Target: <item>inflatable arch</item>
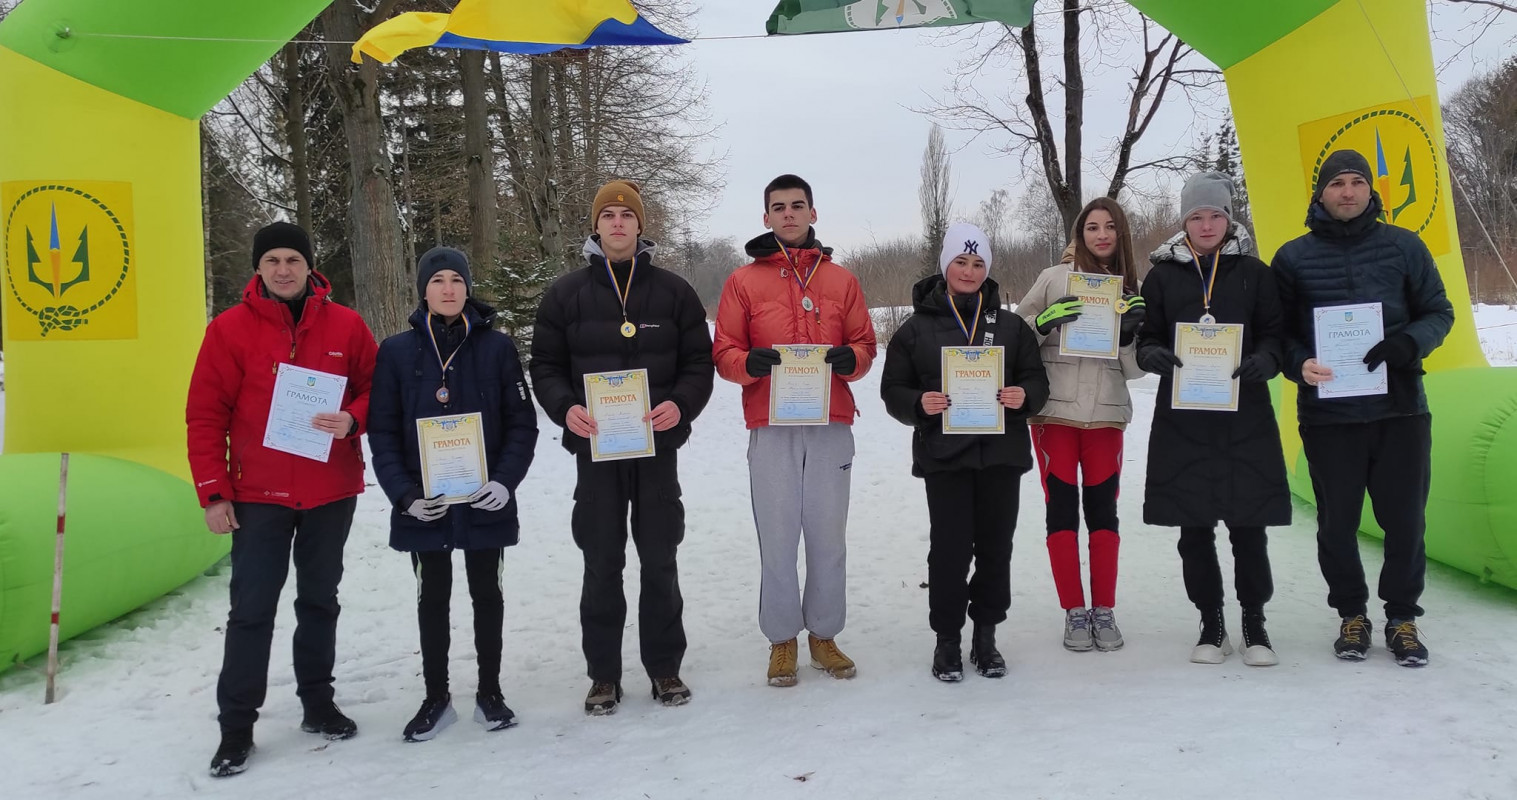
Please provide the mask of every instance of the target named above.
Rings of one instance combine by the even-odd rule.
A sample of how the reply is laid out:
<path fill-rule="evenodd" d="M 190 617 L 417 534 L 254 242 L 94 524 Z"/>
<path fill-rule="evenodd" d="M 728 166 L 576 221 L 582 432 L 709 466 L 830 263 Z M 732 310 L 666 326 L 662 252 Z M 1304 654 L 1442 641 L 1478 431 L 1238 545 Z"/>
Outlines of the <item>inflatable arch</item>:
<path fill-rule="evenodd" d="M 137 0 L 129 4 L 74 0 L 27 0 L 0 25 L 0 245 L 3 249 L 4 341 L 9 375 L 4 455 L 0 455 L 0 670 L 46 648 L 60 452 L 71 452 L 63 637 L 67 638 L 123 614 L 188 581 L 224 555 L 230 542 L 206 533 L 187 474 L 182 413 L 187 381 L 205 322 L 197 120 L 285 42 L 319 13 L 329 0 Z M 1133 0 L 1140 8 L 1224 69 L 1236 119 L 1260 239 L 1270 249 L 1299 233 L 1316 166 L 1329 149 L 1352 146 L 1386 167 L 1378 184 L 1397 223 L 1418 230 L 1433 251 L 1458 312 L 1454 333 L 1429 362 L 1428 388 L 1435 411 L 1435 464 L 1427 541 L 1429 556 L 1481 577 L 1517 588 L 1517 499 L 1500 487 L 1517 476 L 1517 372 L 1488 368 L 1476 340 L 1454 222 L 1424 2 L 1414 0 Z M 1311 498 L 1298 442 L 1286 442 L 1297 493 Z M 1293 438 L 1294 389 L 1279 386 L 1284 429 Z"/>

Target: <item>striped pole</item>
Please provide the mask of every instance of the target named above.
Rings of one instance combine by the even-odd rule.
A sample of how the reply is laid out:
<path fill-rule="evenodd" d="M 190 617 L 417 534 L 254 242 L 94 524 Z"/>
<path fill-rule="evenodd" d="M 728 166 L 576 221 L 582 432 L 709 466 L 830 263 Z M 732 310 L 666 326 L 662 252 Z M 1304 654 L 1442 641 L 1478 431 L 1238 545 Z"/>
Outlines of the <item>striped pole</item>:
<path fill-rule="evenodd" d="M 63 570 L 67 482 L 68 476 L 69 454 L 65 451 L 61 454 L 60 471 L 60 479 L 56 525 L 56 541 L 51 616 L 46 679 L 45 704 L 52 704 L 56 698 L 56 677 L 59 665 L 58 654 Z"/>

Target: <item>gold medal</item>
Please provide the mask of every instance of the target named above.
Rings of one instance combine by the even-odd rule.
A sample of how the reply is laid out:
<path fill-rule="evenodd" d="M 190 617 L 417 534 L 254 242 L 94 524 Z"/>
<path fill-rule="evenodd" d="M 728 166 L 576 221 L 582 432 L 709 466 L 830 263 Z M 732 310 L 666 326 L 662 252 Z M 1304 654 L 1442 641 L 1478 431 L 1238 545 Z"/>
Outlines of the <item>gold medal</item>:
<path fill-rule="evenodd" d="M 1119 299 L 1115 305 L 1115 310 L 1118 315 L 1124 314 L 1129 310 L 1130 306 L 1129 302 L 1124 298 L 1123 299 Z"/>
<path fill-rule="evenodd" d="M 624 321 L 623 325 L 620 328 L 621 335 L 626 338 L 631 338 L 635 336 L 636 332 L 636 327 L 629 321 Z"/>

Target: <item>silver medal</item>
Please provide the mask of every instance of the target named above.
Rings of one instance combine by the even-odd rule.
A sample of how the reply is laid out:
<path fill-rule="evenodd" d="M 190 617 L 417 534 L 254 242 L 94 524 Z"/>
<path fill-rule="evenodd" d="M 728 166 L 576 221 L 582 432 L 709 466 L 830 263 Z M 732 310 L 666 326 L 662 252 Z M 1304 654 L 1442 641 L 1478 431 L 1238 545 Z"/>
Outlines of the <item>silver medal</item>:
<path fill-rule="evenodd" d="M 802 304 L 803 309 L 809 312 L 814 310 L 815 306 L 810 297 L 803 297 Z"/>
<path fill-rule="evenodd" d="M 1213 324 L 1217 321 L 1214 316 L 1208 313 L 1201 315 L 1199 323 L 1208 325 Z"/>

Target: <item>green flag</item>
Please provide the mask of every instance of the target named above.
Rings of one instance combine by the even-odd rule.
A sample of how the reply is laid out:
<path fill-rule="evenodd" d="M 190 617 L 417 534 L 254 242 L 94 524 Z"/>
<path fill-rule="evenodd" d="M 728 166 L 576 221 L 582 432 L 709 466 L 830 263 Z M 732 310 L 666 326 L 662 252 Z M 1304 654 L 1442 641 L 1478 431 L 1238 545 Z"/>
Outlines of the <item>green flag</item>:
<path fill-rule="evenodd" d="M 956 25 L 985 22 L 999 22 L 1022 28 L 1031 22 L 1034 0 L 781 0 L 766 24 L 768 34 L 796 34 Z"/>

